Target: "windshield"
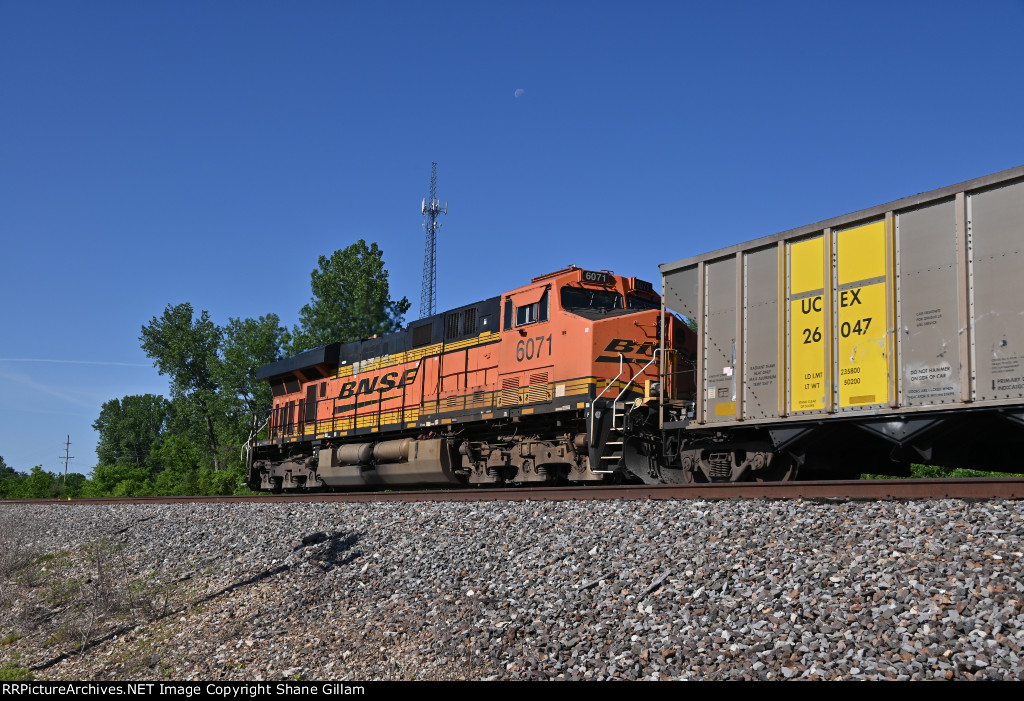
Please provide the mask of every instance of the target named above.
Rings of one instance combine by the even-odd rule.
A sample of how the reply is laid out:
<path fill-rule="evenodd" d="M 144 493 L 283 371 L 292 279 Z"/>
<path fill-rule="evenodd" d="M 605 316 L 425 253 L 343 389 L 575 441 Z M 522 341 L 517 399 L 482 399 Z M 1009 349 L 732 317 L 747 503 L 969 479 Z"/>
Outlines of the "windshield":
<path fill-rule="evenodd" d="M 622 295 L 617 292 L 604 290 L 578 287 L 562 287 L 561 292 L 561 303 L 564 310 L 584 309 L 593 309 L 610 310 L 623 308 L 623 302 Z"/>
<path fill-rule="evenodd" d="M 627 304 L 629 309 L 638 309 L 642 310 L 653 309 L 660 309 L 660 301 L 654 301 L 634 295 L 627 295 Z"/>

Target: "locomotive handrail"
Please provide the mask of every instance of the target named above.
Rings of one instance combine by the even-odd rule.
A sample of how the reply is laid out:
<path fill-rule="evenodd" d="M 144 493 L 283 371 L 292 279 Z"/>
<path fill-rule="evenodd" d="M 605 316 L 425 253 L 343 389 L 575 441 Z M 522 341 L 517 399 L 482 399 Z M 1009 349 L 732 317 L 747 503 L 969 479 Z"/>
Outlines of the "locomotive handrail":
<path fill-rule="evenodd" d="M 242 453 L 249 451 L 254 440 L 262 429 L 269 424 L 270 418 L 269 414 L 262 424 L 257 428 L 251 430 L 248 439 L 240 451 L 240 459 L 242 459 Z M 254 425 L 257 418 L 254 414 Z"/>
<path fill-rule="evenodd" d="M 597 397 L 594 398 L 591 403 L 590 422 L 590 428 L 588 438 L 588 444 L 592 446 L 593 444 L 593 428 L 596 405 L 596 401 L 601 398 L 604 394 L 621 376 L 623 372 L 623 365 L 624 357 L 622 353 L 619 353 L 620 365 L 619 372 L 616 377 L 611 380 Z"/>
<path fill-rule="evenodd" d="M 661 349 L 658 348 L 653 351 L 652 359 L 637 372 L 624 386 L 622 390 L 616 398 L 614 402 L 618 402 L 634 382 L 638 376 L 644 373 L 649 366 L 655 362 Z"/>

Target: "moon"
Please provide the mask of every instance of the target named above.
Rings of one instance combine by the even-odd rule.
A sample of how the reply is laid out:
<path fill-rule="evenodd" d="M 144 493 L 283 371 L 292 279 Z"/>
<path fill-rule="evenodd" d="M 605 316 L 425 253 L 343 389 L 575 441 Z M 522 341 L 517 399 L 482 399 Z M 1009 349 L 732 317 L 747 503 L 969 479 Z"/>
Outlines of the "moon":
<path fill-rule="evenodd" d="M 519 88 L 514 91 L 514 98 L 518 99 L 519 97 L 525 93 L 525 89 Z"/>

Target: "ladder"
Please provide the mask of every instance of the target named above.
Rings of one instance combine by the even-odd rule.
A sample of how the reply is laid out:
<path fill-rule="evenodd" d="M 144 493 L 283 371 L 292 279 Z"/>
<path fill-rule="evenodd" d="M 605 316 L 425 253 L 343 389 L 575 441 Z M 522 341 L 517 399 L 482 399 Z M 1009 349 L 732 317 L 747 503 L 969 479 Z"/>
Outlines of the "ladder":
<path fill-rule="evenodd" d="M 592 466 L 591 470 L 596 474 L 612 474 L 621 466 L 624 455 L 625 417 L 627 413 L 626 402 L 622 399 L 637 378 L 645 372 L 657 359 L 661 348 L 654 350 L 651 360 L 635 373 L 623 387 L 612 403 L 612 419 L 608 434 L 610 439 L 603 445 L 610 450 L 602 451 L 600 466 Z M 595 437 L 593 429 L 594 407 L 598 399 L 616 382 L 623 372 L 623 354 L 620 352 L 620 372 L 592 402 L 590 442 L 591 446 Z"/>

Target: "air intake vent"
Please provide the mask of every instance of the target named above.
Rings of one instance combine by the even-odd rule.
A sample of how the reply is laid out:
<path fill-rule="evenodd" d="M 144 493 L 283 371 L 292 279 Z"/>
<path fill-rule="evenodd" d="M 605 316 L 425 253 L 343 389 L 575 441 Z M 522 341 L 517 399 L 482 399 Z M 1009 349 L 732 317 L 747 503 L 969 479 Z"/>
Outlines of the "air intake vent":
<path fill-rule="evenodd" d="M 445 325 L 446 323 L 445 339 L 452 339 L 459 336 L 459 314 L 457 313 L 447 314 Z"/>
<path fill-rule="evenodd" d="M 519 404 L 519 377 L 512 378 L 502 378 L 502 386 L 499 404 L 501 406 L 507 406 Z"/>
<path fill-rule="evenodd" d="M 527 395 L 527 403 L 542 402 L 551 400 L 550 388 L 548 385 L 548 372 L 531 374 Z"/>

